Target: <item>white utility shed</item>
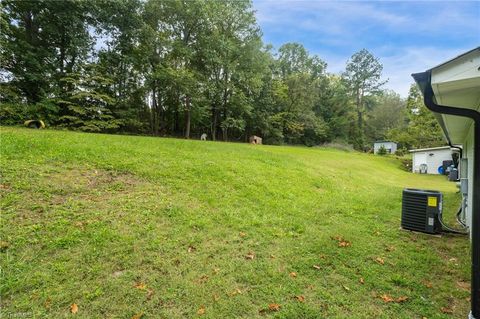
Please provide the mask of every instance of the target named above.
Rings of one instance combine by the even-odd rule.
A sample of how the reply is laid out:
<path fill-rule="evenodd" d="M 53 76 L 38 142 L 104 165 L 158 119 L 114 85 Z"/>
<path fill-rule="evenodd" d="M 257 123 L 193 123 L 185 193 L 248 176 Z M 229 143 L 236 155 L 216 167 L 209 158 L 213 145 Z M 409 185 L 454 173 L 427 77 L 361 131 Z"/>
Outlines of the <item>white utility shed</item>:
<path fill-rule="evenodd" d="M 374 142 L 374 154 L 377 154 L 379 150 L 382 146 L 386 149 L 387 153 L 395 153 L 397 149 L 397 143 L 390 141 L 378 141 Z"/>
<path fill-rule="evenodd" d="M 452 152 L 450 146 L 446 146 L 440 147 L 409 150 L 412 155 L 412 173 L 420 173 L 420 165 L 425 164 L 427 165 L 427 174 L 439 174 L 438 169 L 440 165 L 442 167 L 443 161 L 452 160 Z"/>

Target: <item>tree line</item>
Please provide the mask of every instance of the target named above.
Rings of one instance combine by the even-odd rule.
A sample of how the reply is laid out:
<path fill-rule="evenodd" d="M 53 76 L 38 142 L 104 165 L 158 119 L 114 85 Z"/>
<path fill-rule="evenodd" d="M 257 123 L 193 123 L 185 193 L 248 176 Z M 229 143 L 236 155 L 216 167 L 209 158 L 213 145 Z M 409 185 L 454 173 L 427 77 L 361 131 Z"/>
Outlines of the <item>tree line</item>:
<path fill-rule="evenodd" d="M 1 2 L 0 72 L 1 124 L 18 124 L 27 119 L 41 119 L 51 126 L 93 132 L 142 134 L 191 138 L 207 133 L 211 140 L 246 141 L 250 135 L 262 136 L 265 143 L 317 145 L 334 142 L 349 144 L 363 151 L 375 140 L 390 138 L 399 141 L 405 148 L 437 145 L 442 143 L 440 130 L 433 117 L 424 107 L 418 90 L 413 85 L 407 100 L 403 99 L 395 92 L 383 89 L 382 64 L 373 54 L 364 49 L 353 54 L 346 64 L 344 73 L 338 75 L 327 72 L 327 63 L 317 55 L 309 53 L 300 43 L 287 43 L 276 49 L 262 41 L 261 31 L 256 21 L 254 8 L 250 0 L 221 1 L 215 0 L 107 0 L 19 1 L 5 0 Z"/>

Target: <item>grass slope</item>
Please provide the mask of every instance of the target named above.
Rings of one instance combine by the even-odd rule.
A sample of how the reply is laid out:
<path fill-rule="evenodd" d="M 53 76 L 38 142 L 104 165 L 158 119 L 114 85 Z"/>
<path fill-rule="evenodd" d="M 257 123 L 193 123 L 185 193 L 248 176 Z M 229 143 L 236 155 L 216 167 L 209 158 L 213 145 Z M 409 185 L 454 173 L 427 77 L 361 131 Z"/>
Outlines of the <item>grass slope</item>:
<path fill-rule="evenodd" d="M 414 175 L 401 170 L 395 159 L 323 148 L 281 147 L 157 138 L 76 133 L 59 131 L 1 128 L 1 267 L 1 310 L 4 315 L 43 318 L 71 317 L 70 305 L 78 304 L 77 318 L 129 318 L 143 314 L 143 318 L 257 318 L 464 318 L 468 310 L 469 244 L 465 237 L 445 236 L 441 238 L 399 230 L 402 187 L 412 187 L 441 190 L 445 195 L 446 212 L 451 215 L 458 202 L 455 187 L 441 176 Z M 382 297 L 409 297 L 405 302 L 385 302 Z M 270 304 L 280 304 L 280 309 L 269 309 Z M 338 246 L 342 240 L 351 244 L 346 247 Z"/>

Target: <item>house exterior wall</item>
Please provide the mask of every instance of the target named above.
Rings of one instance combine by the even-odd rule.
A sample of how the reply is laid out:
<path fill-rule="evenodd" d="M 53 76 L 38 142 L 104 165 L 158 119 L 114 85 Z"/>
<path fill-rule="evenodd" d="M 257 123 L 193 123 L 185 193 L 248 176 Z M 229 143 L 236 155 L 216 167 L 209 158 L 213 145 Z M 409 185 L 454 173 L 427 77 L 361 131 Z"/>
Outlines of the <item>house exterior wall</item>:
<path fill-rule="evenodd" d="M 473 168 L 475 164 L 474 153 L 474 130 L 472 125 L 463 144 L 463 158 L 468 158 L 468 193 L 466 213 L 466 217 L 467 225 L 471 228 L 472 218 L 472 213 L 471 208 L 473 204 Z"/>
<path fill-rule="evenodd" d="M 412 172 L 419 173 L 419 169 L 421 164 L 427 164 L 427 174 L 438 174 L 438 167 L 442 165 L 444 160 L 453 160 L 451 155 L 452 151 L 448 148 L 447 149 L 433 150 L 428 150 L 417 152 L 412 152 Z"/>
<path fill-rule="evenodd" d="M 389 149 L 390 150 L 392 154 L 396 152 L 397 148 L 397 144 L 394 142 L 375 142 L 374 145 L 374 154 L 377 154 L 382 145 L 383 145 L 386 150 L 387 148 L 387 153 Z"/>

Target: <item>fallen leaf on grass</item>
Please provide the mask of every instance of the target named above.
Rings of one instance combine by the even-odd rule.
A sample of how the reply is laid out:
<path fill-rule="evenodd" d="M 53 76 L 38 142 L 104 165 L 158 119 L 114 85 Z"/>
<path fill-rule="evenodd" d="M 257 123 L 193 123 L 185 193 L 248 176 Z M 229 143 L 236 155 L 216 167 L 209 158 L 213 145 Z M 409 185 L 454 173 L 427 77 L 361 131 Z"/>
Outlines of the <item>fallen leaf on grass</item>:
<path fill-rule="evenodd" d="M 302 295 L 297 295 L 299 296 L 295 296 L 295 299 L 298 301 L 303 303 L 305 301 L 305 297 Z"/>
<path fill-rule="evenodd" d="M 440 309 L 442 313 L 448 314 L 452 314 L 453 312 L 454 311 L 450 308 L 446 307 L 441 307 L 441 309 Z"/>
<path fill-rule="evenodd" d="M 400 303 L 404 302 L 408 300 L 408 297 L 404 296 L 399 297 L 395 299 L 389 295 L 385 294 L 383 294 L 380 298 L 386 303 L 394 302 L 399 303 Z"/>
<path fill-rule="evenodd" d="M 313 268 L 317 270 L 320 270 L 322 268 L 318 265 L 313 265 Z"/>
<path fill-rule="evenodd" d="M 220 298 L 218 294 L 214 294 L 213 296 L 213 300 L 216 301 L 218 301 Z"/>
<path fill-rule="evenodd" d="M 379 257 L 378 257 L 374 260 L 379 264 L 384 265 L 384 263 L 385 263 L 383 258 Z"/>
<path fill-rule="evenodd" d="M 395 301 L 395 302 L 400 303 L 404 302 L 408 300 L 408 297 L 406 296 L 400 296 L 402 297 L 398 297 Z"/>
<path fill-rule="evenodd" d="M 427 281 L 425 281 L 424 284 L 425 287 L 430 289 L 431 287 L 432 289 L 433 285 L 431 282 Z"/>
<path fill-rule="evenodd" d="M 350 291 L 350 288 L 344 285 L 342 287 L 345 289 L 343 290 Z"/>
<path fill-rule="evenodd" d="M 393 246 L 388 246 L 390 247 L 386 247 L 385 250 L 385 251 L 390 252 L 394 251 L 395 249 L 395 247 Z"/>
<path fill-rule="evenodd" d="M 196 248 L 193 246 L 191 245 L 189 246 L 187 251 L 190 253 L 194 252 L 195 250 L 196 252 Z"/>
<path fill-rule="evenodd" d="M 141 319 L 143 317 L 144 313 L 143 312 L 139 312 L 141 313 L 138 313 L 131 317 L 133 318 L 130 319 Z"/>
<path fill-rule="evenodd" d="M 281 307 L 281 305 L 274 303 L 270 304 L 269 303 L 268 309 L 271 311 L 279 311 Z"/>
<path fill-rule="evenodd" d="M 147 300 L 151 300 L 152 297 L 154 293 L 154 290 L 150 289 L 148 289 L 147 292 Z"/>
<path fill-rule="evenodd" d="M 80 221 L 78 221 L 74 223 L 75 226 L 80 228 L 84 229 L 84 223 Z"/>
<path fill-rule="evenodd" d="M 271 254 L 270 257 L 271 259 L 275 259 L 276 258 L 275 255 Z"/>
<path fill-rule="evenodd" d="M 457 281 L 457 286 L 463 290 L 470 291 L 470 284 L 469 282 L 461 281 Z"/>
<path fill-rule="evenodd" d="M 244 236 L 245 238 L 246 234 L 245 232 L 241 232 L 240 231 L 239 236 L 243 238 Z"/>
<path fill-rule="evenodd" d="M 297 277 L 297 273 L 293 272 L 290 272 L 289 276 L 293 278 L 296 278 Z"/>
<path fill-rule="evenodd" d="M 249 260 L 253 260 L 255 257 L 255 253 L 253 252 L 249 252 L 246 256 L 245 254 L 245 259 Z"/>
<path fill-rule="evenodd" d="M 145 284 L 141 282 L 136 282 L 138 283 L 135 283 L 134 287 L 141 290 L 145 290 L 146 288 L 146 284 Z"/>
<path fill-rule="evenodd" d="M 210 276 L 204 275 L 202 275 L 198 280 L 199 283 L 204 283 L 208 281 L 209 277 Z"/>
<path fill-rule="evenodd" d="M 205 314 L 205 306 L 203 305 L 198 309 L 197 313 L 198 315 L 202 315 Z"/>
<path fill-rule="evenodd" d="M 364 284 L 364 278 L 361 277 L 359 280 L 360 284 Z"/>
<path fill-rule="evenodd" d="M 234 296 L 238 294 L 242 294 L 242 291 L 238 288 L 237 288 L 228 295 L 233 296 Z"/>
<path fill-rule="evenodd" d="M 332 240 L 336 240 L 338 242 L 338 246 L 341 247 L 347 247 L 351 246 L 351 243 L 343 238 L 344 237 L 340 236 L 336 235 L 338 236 L 332 236 L 331 238 Z"/>
<path fill-rule="evenodd" d="M 51 299 L 52 298 L 48 297 L 45 302 L 45 304 L 44 302 L 45 308 L 49 309 L 51 306 Z"/>
<path fill-rule="evenodd" d="M 339 247 L 348 247 L 352 244 L 348 241 L 340 241 L 338 244 Z"/>
<path fill-rule="evenodd" d="M 76 314 L 78 311 L 78 305 L 76 303 L 72 303 L 74 304 L 71 304 L 70 308 L 70 312 L 73 314 Z"/>

